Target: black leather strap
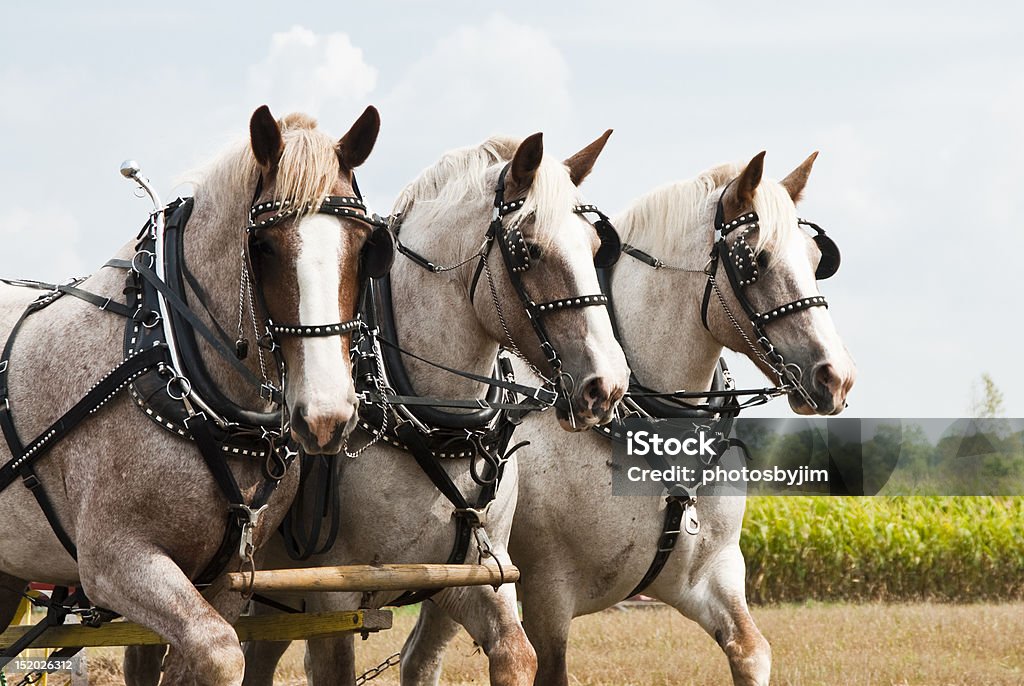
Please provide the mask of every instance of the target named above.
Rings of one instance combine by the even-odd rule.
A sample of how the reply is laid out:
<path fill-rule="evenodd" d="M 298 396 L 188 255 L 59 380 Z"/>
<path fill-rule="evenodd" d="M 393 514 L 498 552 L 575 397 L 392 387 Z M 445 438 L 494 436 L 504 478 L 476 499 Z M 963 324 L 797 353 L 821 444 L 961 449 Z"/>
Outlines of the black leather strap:
<path fill-rule="evenodd" d="M 627 599 L 643 592 L 658 576 L 669 559 L 681 532 L 681 523 L 685 508 L 679 498 L 669 496 L 667 500 L 667 504 L 664 521 L 654 558 L 646 573 L 637 585 L 626 597 Z"/>
<path fill-rule="evenodd" d="M 337 493 L 338 483 L 336 468 L 337 456 L 303 454 L 301 458 L 301 474 L 298 495 L 282 521 L 279 529 L 290 557 L 295 560 L 306 560 L 312 556 L 325 553 L 334 545 L 340 526 L 340 512 Z M 324 519 L 329 519 L 330 527 L 327 537 L 322 545 L 318 545 Z M 311 509 L 307 506 L 306 495 L 310 488 L 316 489 Z M 302 523 L 307 520 L 312 520 L 309 529 L 303 529 Z"/>
<path fill-rule="evenodd" d="M 136 262 L 134 268 L 143 278 L 149 284 L 164 296 L 165 301 L 172 307 L 177 314 L 187 321 L 194 331 L 198 332 L 225 361 L 234 368 L 239 375 L 254 387 L 262 390 L 264 386 L 263 382 L 244 364 L 237 357 L 234 350 L 230 348 L 215 334 L 198 317 L 188 306 L 150 267 Z M 282 401 L 279 389 L 274 389 L 272 400 L 279 405 Z"/>

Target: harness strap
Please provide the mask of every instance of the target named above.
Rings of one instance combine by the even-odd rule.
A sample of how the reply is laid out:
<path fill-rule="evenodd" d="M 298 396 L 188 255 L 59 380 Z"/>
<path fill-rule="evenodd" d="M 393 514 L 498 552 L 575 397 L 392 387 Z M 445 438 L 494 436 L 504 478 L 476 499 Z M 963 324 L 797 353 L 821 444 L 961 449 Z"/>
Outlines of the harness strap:
<path fill-rule="evenodd" d="M 261 389 L 261 393 L 266 391 L 264 383 L 244 364 L 237 357 L 234 350 L 229 349 L 227 345 L 216 336 L 181 299 L 150 267 L 136 262 L 132 266 L 147 282 L 163 295 L 167 303 L 181 316 L 186 320 L 191 327 L 201 335 L 222 358 L 227 362 L 248 382 L 256 388 Z M 270 391 L 271 399 L 275 403 L 280 404 L 282 400 L 280 389 L 275 388 Z"/>
<path fill-rule="evenodd" d="M 314 555 L 323 554 L 334 545 L 340 526 L 340 512 L 337 497 L 338 482 L 334 472 L 337 456 L 311 455 L 302 454 L 299 491 L 295 502 L 286 514 L 279 528 L 289 556 L 296 560 L 305 560 Z M 302 501 L 305 490 L 310 482 L 317 489 L 312 511 L 306 514 L 312 516 L 312 523 L 308 531 L 303 532 L 295 509 Z M 323 520 L 330 516 L 330 528 L 327 539 L 318 547 Z M 317 477 L 313 477 L 314 468 L 317 472 Z"/>
<path fill-rule="evenodd" d="M 453 504 L 456 528 L 453 546 L 446 564 L 463 564 L 468 554 L 474 529 L 482 525 L 465 497 L 442 466 L 439 459 L 419 441 L 419 434 L 411 423 L 406 422 L 396 427 L 395 433 L 412 454 L 421 468 L 435 486 Z M 492 479 L 484 483 L 478 498 L 476 511 L 482 510 L 494 500 L 503 470 L 504 463 L 500 462 Z M 390 605 L 399 606 L 414 604 L 428 599 L 437 593 L 438 589 L 429 590 L 407 591 L 394 600 Z M 516 426 L 509 424 L 502 429 L 499 450 L 504 451 Z"/>
<path fill-rule="evenodd" d="M 441 370 L 484 384 L 497 387 L 532 399 L 538 402 L 540 406 L 531 406 L 527 409 L 537 409 L 555 405 L 558 399 L 556 393 L 548 389 L 528 386 L 498 378 L 490 377 L 452 368 L 430 360 L 405 349 L 397 344 L 378 335 L 377 340 L 383 344 L 404 354 Z M 514 409 L 523 409 L 522 405 Z"/>
<path fill-rule="evenodd" d="M 51 284 L 46 282 L 20 279 L 0 279 L 0 282 L 13 286 L 30 288 L 39 290 L 71 295 L 96 306 L 102 310 L 106 310 L 127 318 L 131 313 L 127 305 L 115 301 L 111 298 L 103 296 L 78 288 L 77 284 L 85 279 L 80 279 L 68 284 Z"/>
<path fill-rule="evenodd" d="M 13 458 L 0 469 L 0 493 L 20 476 L 39 504 L 51 527 L 64 547 L 73 558 L 77 559 L 77 549 L 63 526 L 34 469 L 34 464 L 79 424 L 94 413 L 143 372 L 166 361 L 166 349 L 162 346 L 155 346 L 128 358 L 94 385 L 84 397 L 25 447 L 21 441 L 13 422 L 7 391 L 7 376 L 11 349 L 16 333 L 28 312 L 27 310 L 9 337 L 2 358 L 0 376 L 0 426 Z"/>
<path fill-rule="evenodd" d="M 664 521 L 654 558 L 646 573 L 637 585 L 626 597 L 627 599 L 643 592 L 658 576 L 669 559 L 681 532 L 681 523 L 686 505 L 683 504 L 679 498 L 670 496 L 667 500 L 667 504 Z"/>
<path fill-rule="evenodd" d="M 213 422 L 201 411 L 185 419 L 185 425 L 191 434 L 202 457 L 219 488 L 229 503 L 229 514 L 224 537 L 215 555 L 195 580 L 195 586 L 210 584 L 224 570 L 235 556 L 245 556 L 247 542 L 243 537 L 248 527 L 254 527 L 259 519 L 254 519 L 266 505 L 279 483 L 279 478 L 267 478 L 263 480 L 250 506 L 246 504 L 245 499 L 222 451 L 212 433 Z M 284 460 L 283 476 L 291 462 L 298 453 L 294 451 L 287 451 Z"/>
<path fill-rule="evenodd" d="M 0 492 L 9 485 L 24 466 L 33 464 L 84 420 L 111 399 L 141 373 L 166 361 L 166 346 L 159 345 L 149 348 L 126 359 L 93 386 L 88 393 L 30 443 L 23 451 L 15 452 L 20 443 L 10 417 L 10 410 L 6 395 L 6 383 L 4 383 L 4 404 L 0 409 L 0 426 L 15 457 L 0 469 Z"/>
<path fill-rule="evenodd" d="M 0 671 L 20 653 L 31 646 L 33 642 L 52 627 L 60 626 L 71 611 L 73 606 L 65 604 L 69 591 L 67 587 L 57 586 L 53 591 L 47 606 L 47 615 L 20 638 L 0 653 Z M 76 599 L 81 595 L 79 590 L 71 598 Z"/>

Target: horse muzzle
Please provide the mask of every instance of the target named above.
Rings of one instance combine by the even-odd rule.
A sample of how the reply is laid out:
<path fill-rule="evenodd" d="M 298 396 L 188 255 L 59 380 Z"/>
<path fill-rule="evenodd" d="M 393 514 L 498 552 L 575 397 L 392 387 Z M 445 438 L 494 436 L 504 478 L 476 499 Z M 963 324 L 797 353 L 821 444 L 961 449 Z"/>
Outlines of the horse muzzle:
<path fill-rule="evenodd" d="M 617 383 L 607 376 L 594 375 L 585 380 L 577 392 L 573 393 L 571 402 L 559 405 L 556 409 L 556 415 L 562 428 L 570 432 L 587 430 L 595 426 L 605 424 L 613 419 L 615 407 L 624 395 L 626 385 Z"/>
<path fill-rule="evenodd" d="M 340 452 L 344 444 L 345 439 L 355 426 L 358 409 L 358 401 L 350 403 L 345 402 L 333 407 L 311 408 L 304 404 L 296 405 L 291 414 L 291 432 L 293 437 L 302 447 L 307 454 L 336 454 Z"/>
<path fill-rule="evenodd" d="M 792 410 L 800 415 L 838 415 L 845 409 L 847 396 L 855 381 L 856 374 L 851 366 L 847 371 L 829 362 L 823 362 L 813 367 L 808 379 L 804 380 L 804 386 L 817 407 L 809 405 L 798 393 L 790 393 L 789 399 Z"/>

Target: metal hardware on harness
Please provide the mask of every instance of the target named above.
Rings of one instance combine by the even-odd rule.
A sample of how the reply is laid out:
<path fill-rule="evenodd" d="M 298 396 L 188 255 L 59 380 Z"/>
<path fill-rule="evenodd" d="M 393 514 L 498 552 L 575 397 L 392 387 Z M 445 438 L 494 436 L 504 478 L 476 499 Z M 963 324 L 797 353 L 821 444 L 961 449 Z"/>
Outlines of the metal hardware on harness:
<path fill-rule="evenodd" d="M 244 559 L 251 557 L 255 551 L 254 544 L 254 531 L 264 510 L 268 508 L 267 504 L 255 508 L 242 504 L 232 504 L 229 509 L 237 515 L 242 532 L 241 539 L 239 543 L 239 554 Z"/>

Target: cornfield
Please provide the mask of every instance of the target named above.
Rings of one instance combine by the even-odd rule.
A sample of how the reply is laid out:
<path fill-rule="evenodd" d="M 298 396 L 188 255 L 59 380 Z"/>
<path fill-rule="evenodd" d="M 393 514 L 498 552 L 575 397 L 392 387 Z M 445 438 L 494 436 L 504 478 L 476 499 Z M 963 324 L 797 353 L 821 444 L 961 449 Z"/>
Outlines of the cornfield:
<path fill-rule="evenodd" d="M 740 545 L 746 558 L 748 599 L 754 604 L 799 601 L 930 600 L 961 602 L 995 600 L 1018 600 L 1024 597 L 1024 498 L 960 497 L 753 497 L 749 499 Z"/>

